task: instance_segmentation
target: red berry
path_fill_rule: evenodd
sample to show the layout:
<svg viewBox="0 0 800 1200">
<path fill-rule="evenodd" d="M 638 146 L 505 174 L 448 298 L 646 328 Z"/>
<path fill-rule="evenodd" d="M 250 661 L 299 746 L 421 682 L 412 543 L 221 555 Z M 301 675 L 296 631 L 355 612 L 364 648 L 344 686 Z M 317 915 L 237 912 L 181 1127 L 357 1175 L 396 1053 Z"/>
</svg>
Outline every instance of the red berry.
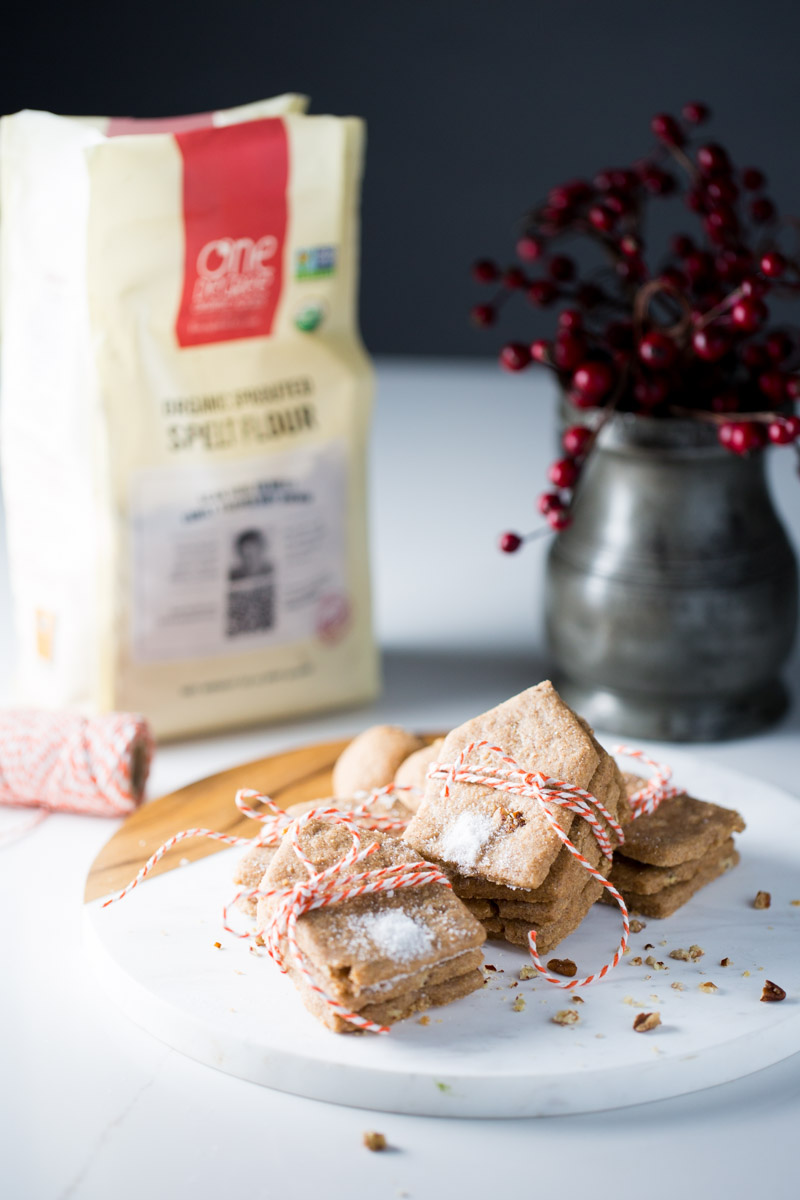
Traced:
<svg viewBox="0 0 800 1200">
<path fill-rule="evenodd" d="M 616 380 L 612 369 L 607 363 L 599 361 L 587 361 L 577 368 L 573 374 L 571 383 L 573 394 L 573 402 L 580 407 L 591 407 L 601 401 L 611 390 Z"/>
<path fill-rule="evenodd" d="M 558 369 L 573 371 L 581 363 L 586 352 L 585 339 L 579 334 L 573 333 L 568 330 L 560 329 L 555 339 L 554 358 Z"/>
<path fill-rule="evenodd" d="M 500 536 L 498 544 L 501 551 L 505 553 L 513 553 L 517 551 L 522 544 L 522 538 L 514 532 L 505 532 Z"/>
<path fill-rule="evenodd" d="M 617 216 L 621 216 L 631 212 L 634 207 L 634 202 L 626 193 L 617 189 L 611 189 L 604 197 L 604 203 L 607 208 Z"/>
<path fill-rule="evenodd" d="M 705 221 L 708 233 L 735 234 L 738 230 L 738 219 L 733 209 L 727 206 L 720 206 L 711 211 Z"/>
<path fill-rule="evenodd" d="M 511 290 L 517 290 L 526 286 L 527 280 L 523 271 L 517 267 L 510 267 L 503 273 L 502 282 L 503 286 Z"/>
<path fill-rule="evenodd" d="M 637 349 L 640 360 L 648 366 L 657 369 L 666 369 L 675 361 L 677 350 L 674 340 L 665 334 L 658 331 L 651 331 L 640 339 Z"/>
<path fill-rule="evenodd" d="M 705 104 L 701 102 L 692 102 L 685 104 L 682 108 L 682 114 L 685 120 L 692 124 L 700 124 L 705 122 L 710 119 L 711 113 L 710 108 Z"/>
<path fill-rule="evenodd" d="M 783 331 L 779 330 L 770 334 L 766 339 L 765 345 L 766 353 L 773 362 L 782 362 L 792 354 L 794 347 L 794 343 L 791 337 Z"/>
<path fill-rule="evenodd" d="M 684 258 L 694 250 L 694 244 L 692 240 L 688 235 L 683 234 L 679 234 L 674 236 L 671 243 L 672 251 L 677 257 Z"/>
<path fill-rule="evenodd" d="M 800 398 L 800 378 L 793 376 L 788 379 L 786 387 L 787 395 L 795 400 Z"/>
<path fill-rule="evenodd" d="M 551 348 L 550 343 L 544 339 L 538 339 L 530 344 L 530 352 L 532 360 L 539 363 L 549 364 Z"/>
<path fill-rule="evenodd" d="M 707 210 L 706 196 L 704 191 L 698 188 L 695 188 L 687 193 L 685 201 L 686 205 L 692 212 L 699 213 L 703 213 Z"/>
<path fill-rule="evenodd" d="M 638 380 L 634 386 L 634 398 L 642 408 L 651 409 L 656 407 L 665 401 L 670 391 L 670 386 L 668 378 L 659 374 Z"/>
<path fill-rule="evenodd" d="M 548 477 L 555 486 L 565 489 L 573 487 L 579 477 L 579 467 L 573 458 L 563 458 L 552 463 L 548 471 Z"/>
<path fill-rule="evenodd" d="M 594 432 L 584 426 L 572 426 L 566 429 L 562 437 L 562 444 L 567 455 L 576 458 L 582 457 L 594 439 Z"/>
<path fill-rule="evenodd" d="M 576 270 L 574 261 L 566 255 L 555 255 L 551 260 L 549 266 L 549 271 L 552 278 L 558 281 L 565 282 L 572 280 L 575 276 Z"/>
<path fill-rule="evenodd" d="M 642 246 L 641 241 L 633 235 L 627 234 L 621 237 L 619 243 L 619 247 L 622 253 L 627 257 L 631 257 L 635 258 L 641 256 Z"/>
<path fill-rule="evenodd" d="M 650 124 L 653 134 L 660 140 L 668 145 L 682 146 L 685 142 L 685 135 L 679 123 L 672 115 L 661 113 L 653 117 Z"/>
<path fill-rule="evenodd" d="M 488 327 L 495 323 L 496 317 L 496 311 L 493 306 L 486 304 L 481 304 L 473 307 L 470 314 L 473 323 L 479 327 Z"/>
<path fill-rule="evenodd" d="M 529 286 L 527 290 L 527 296 L 531 303 L 538 307 L 544 307 L 549 305 L 554 302 L 558 295 L 558 290 L 553 283 L 548 280 L 535 280 Z"/>
<path fill-rule="evenodd" d="M 551 512 L 562 509 L 564 504 L 559 494 L 555 492 L 544 492 L 538 497 L 537 504 L 538 511 L 541 515 L 546 516 Z"/>
<path fill-rule="evenodd" d="M 730 167 L 730 160 L 727 152 L 720 144 L 712 143 L 699 147 L 697 151 L 697 164 L 703 172 L 709 174 L 726 172 Z"/>
<path fill-rule="evenodd" d="M 756 191 L 762 189 L 766 183 L 766 178 L 762 171 L 756 168 L 744 168 L 741 174 L 742 185 L 745 189 L 751 191 Z"/>
<path fill-rule="evenodd" d="M 738 455 L 745 455 L 761 447 L 763 443 L 761 432 L 755 422 L 726 422 L 719 427 L 718 436 L 721 443 L 732 452 Z"/>
<path fill-rule="evenodd" d="M 563 509 L 558 509 L 548 513 L 547 518 L 548 523 L 553 530 L 557 532 L 561 532 L 568 528 L 572 523 L 572 519 L 567 510 Z"/>
<path fill-rule="evenodd" d="M 775 370 L 770 370 L 762 373 L 757 380 L 759 389 L 773 404 L 778 405 L 786 398 L 786 379 L 782 372 Z"/>
<path fill-rule="evenodd" d="M 583 325 L 583 317 L 579 310 L 573 309 L 565 309 L 559 314 L 558 323 L 561 328 L 568 329 L 573 331 L 581 329 Z"/>
<path fill-rule="evenodd" d="M 762 273 L 770 278 L 779 278 L 784 274 L 788 264 L 784 256 L 779 251 L 770 251 L 762 256 L 760 262 L 760 266 Z"/>
<path fill-rule="evenodd" d="M 520 371 L 529 365 L 531 358 L 530 352 L 527 346 L 521 343 L 510 343 L 502 348 L 500 355 L 500 363 L 503 368 L 509 371 L 514 372 Z"/>
<path fill-rule="evenodd" d="M 525 261 L 534 261 L 540 257 L 543 251 L 543 245 L 541 240 L 529 235 L 524 235 L 517 243 L 516 250 L 519 258 Z"/>
<path fill-rule="evenodd" d="M 674 177 L 667 172 L 657 167 L 651 167 L 643 176 L 642 181 L 643 185 L 647 191 L 654 195 L 669 195 L 676 189 L 676 181 Z"/>
<path fill-rule="evenodd" d="M 494 282 L 498 278 L 500 273 L 498 267 L 493 261 L 486 259 L 475 261 L 471 268 L 473 277 L 477 282 L 484 283 Z"/>
<path fill-rule="evenodd" d="M 615 268 L 617 273 L 622 279 L 632 282 L 639 282 L 646 278 L 647 274 L 647 269 L 644 261 L 640 258 L 629 258 L 625 260 L 617 262 Z"/>
<path fill-rule="evenodd" d="M 692 344 L 696 355 L 704 361 L 715 362 L 722 358 L 729 348 L 729 340 L 722 329 L 711 327 L 707 327 L 695 331 L 692 337 Z"/>
<path fill-rule="evenodd" d="M 800 434 L 800 418 L 793 416 L 788 418 L 779 418 L 769 424 L 767 428 L 767 435 L 770 442 L 781 445 L 792 444 Z"/>
<path fill-rule="evenodd" d="M 602 232 L 609 232 L 614 228 L 615 222 L 615 216 L 609 209 L 602 205 L 594 205 L 589 209 L 588 216 L 589 221 L 594 228 Z"/>
<path fill-rule="evenodd" d="M 739 196 L 739 189 L 733 180 L 728 176 L 720 176 L 711 179 L 706 186 L 706 196 L 716 204 L 733 204 Z"/>
<path fill-rule="evenodd" d="M 713 268 L 713 261 L 710 255 L 702 251 L 694 250 L 686 258 L 684 264 L 684 269 L 691 283 L 694 283 L 710 275 Z"/>
<path fill-rule="evenodd" d="M 730 314 L 732 324 L 738 329 L 744 332 L 751 333 L 759 329 L 768 316 L 768 311 L 765 304 L 759 299 L 751 296 L 740 299 L 732 308 Z"/>
<path fill-rule="evenodd" d="M 769 199 L 764 196 L 753 201 L 750 206 L 750 214 L 753 221 L 758 224 L 765 224 L 772 220 L 775 215 L 776 211 L 774 203 Z"/>
</svg>

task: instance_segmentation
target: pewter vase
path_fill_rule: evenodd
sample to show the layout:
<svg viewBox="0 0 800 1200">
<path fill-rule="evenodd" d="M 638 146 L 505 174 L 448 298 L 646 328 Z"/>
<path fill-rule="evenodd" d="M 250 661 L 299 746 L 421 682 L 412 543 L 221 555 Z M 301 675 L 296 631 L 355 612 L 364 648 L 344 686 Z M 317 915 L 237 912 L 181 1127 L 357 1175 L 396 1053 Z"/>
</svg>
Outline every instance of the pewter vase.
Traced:
<svg viewBox="0 0 800 1200">
<path fill-rule="evenodd" d="M 550 552 L 546 588 L 546 626 L 557 682 L 566 700 L 594 726 L 628 736 L 684 741 L 716 740 L 749 734 L 774 721 L 785 709 L 788 697 L 779 673 L 790 652 L 797 625 L 798 589 L 796 557 L 774 508 L 765 478 L 764 453 L 738 458 L 719 446 L 713 427 L 693 421 L 663 420 L 620 414 L 605 425 L 586 464 L 575 496 L 572 526 L 557 537 Z"/>
</svg>

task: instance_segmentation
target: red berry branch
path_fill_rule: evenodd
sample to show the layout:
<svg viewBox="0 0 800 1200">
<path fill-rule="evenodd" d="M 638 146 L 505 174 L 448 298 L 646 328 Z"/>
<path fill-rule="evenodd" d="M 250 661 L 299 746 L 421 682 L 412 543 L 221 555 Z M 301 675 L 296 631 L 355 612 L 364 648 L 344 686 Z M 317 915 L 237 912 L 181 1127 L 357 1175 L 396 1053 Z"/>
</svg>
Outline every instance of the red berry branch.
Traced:
<svg viewBox="0 0 800 1200">
<path fill-rule="evenodd" d="M 769 300 L 800 295 L 800 221 L 782 217 L 765 192 L 766 175 L 755 167 L 736 169 L 726 148 L 715 142 L 692 146 L 695 129 L 711 117 L 707 105 L 692 102 L 682 108 L 682 119 L 659 113 L 650 122 L 656 143 L 648 156 L 629 167 L 602 169 L 591 182 L 579 178 L 558 186 L 527 216 L 515 251 L 520 262 L 505 269 L 485 258 L 472 266 L 474 280 L 494 288 L 492 299 L 471 309 L 475 325 L 493 327 L 504 304 L 514 295 L 523 295 L 536 308 L 560 307 L 554 339 L 507 343 L 500 351 L 500 366 L 515 373 L 537 363 L 553 371 L 574 407 L 593 411 L 590 425 L 573 425 L 562 434 L 564 455 L 549 467 L 551 489 L 539 497 L 538 508 L 553 531 L 567 528 L 574 489 L 602 424 L 616 411 L 703 421 L 715 425 L 720 444 L 736 455 L 760 452 L 767 444 L 800 446 L 800 420 L 794 405 L 800 394 L 800 331 L 770 324 Z M 669 254 L 655 266 L 647 262 L 643 220 L 649 200 L 679 193 L 701 227 L 699 236 L 681 232 L 672 238 Z M 579 236 L 595 242 L 611 265 L 585 278 L 561 243 Z M 514 552 L 534 534 L 503 533 L 499 548 Z M 785 245 L 787 229 L 799 244 L 792 253 Z"/>
</svg>

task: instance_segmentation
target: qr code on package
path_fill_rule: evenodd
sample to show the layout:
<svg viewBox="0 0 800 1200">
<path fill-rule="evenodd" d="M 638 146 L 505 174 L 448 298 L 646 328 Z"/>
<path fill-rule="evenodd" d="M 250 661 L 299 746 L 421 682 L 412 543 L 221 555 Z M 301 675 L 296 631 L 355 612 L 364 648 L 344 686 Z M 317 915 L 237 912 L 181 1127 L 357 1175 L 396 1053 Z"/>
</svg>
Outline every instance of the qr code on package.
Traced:
<svg viewBox="0 0 800 1200">
<path fill-rule="evenodd" d="M 231 637 L 254 632 L 263 632 L 273 628 L 275 604 L 274 599 L 275 589 L 271 582 L 250 588 L 232 590 L 228 593 L 227 612 L 227 636 Z"/>
</svg>

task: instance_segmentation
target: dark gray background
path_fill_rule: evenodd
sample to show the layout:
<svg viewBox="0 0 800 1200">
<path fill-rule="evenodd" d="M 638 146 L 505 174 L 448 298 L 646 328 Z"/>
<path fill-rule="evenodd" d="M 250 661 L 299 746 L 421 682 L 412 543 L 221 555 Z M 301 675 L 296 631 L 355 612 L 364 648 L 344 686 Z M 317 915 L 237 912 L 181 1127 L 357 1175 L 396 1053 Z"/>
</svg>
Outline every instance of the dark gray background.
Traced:
<svg viewBox="0 0 800 1200">
<path fill-rule="evenodd" d="M 12 25 L 6 19 L 0 111 L 36 106 L 60 112 L 153 116 L 231 106 L 289 89 L 311 95 L 312 111 L 363 115 L 369 123 L 369 143 L 364 198 L 362 326 L 370 350 L 383 354 L 491 355 L 506 336 L 538 336 L 551 322 L 520 302 L 499 329 L 483 334 L 470 328 L 466 312 L 479 295 L 469 278 L 469 263 L 480 253 L 512 258 L 515 220 L 554 182 L 638 157 L 650 147 L 649 118 L 657 110 L 677 110 L 686 99 L 705 99 L 718 114 L 708 134 L 726 143 L 739 163 L 765 166 L 775 198 L 789 211 L 800 212 L 800 89 L 797 66 L 800 43 L 800 4 L 795 0 L 667 0 L 601 0 L 530 0 L 393 2 L 232 0 L 214 5 L 146 1 L 125 7 L 106 3 L 15 6 Z"/>
</svg>

